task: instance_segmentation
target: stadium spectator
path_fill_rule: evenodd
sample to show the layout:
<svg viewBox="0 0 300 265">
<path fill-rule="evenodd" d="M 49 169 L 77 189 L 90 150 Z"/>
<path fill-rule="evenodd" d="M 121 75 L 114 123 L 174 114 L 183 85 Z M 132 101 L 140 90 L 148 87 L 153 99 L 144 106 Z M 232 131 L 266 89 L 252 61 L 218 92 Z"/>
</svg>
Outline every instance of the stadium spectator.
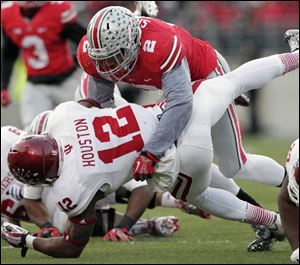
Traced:
<svg viewBox="0 0 300 265">
<path fill-rule="evenodd" d="M 146 109 L 133 104 L 114 109 L 86 108 L 75 102 L 62 103 L 54 111 L 50 118 L 46 135 L 24 137 L 12 147 L 8 155 L 9 169 L 18 180 L 31 185 L 52 184 L 53 193 L 61 208 L 68 216 L 68 225 L 63 237 L 46 239 L 42 239 L 31 236 L 28 231 L 5 221 L 1 226 L 2 238 L 15 247 L 30 248 L 55 257 L 79 257 L 88 241 L 95 219 L 94 209 L 96 201 L 114 191 L 127 180 L 133 164 L 138 154 L 154 132 L 163 110 L 158 107 Z M 299 67 L 299 52 L 271 56 L 250 62 L 225 75 L 212 79 L 196 83 L 194 96 L 197 103 L 191 119 L 181 140 L 178 145 L 179 157 L 173 145 L 158 163 L 158 167 L 152 179 L 147 179 L 154 187 L 170 190 L 178 198 L 184 199 L 223 218 L 254 224 L 265 224 L 277 237 L 282 237 L 280 219 L 278 214 L 260 208 L 240 200 L 226 191 L 207 188 L 210 181 L 210 169 L 212 161 L 212 144 L 209 139 L 210 131 L 199 125 L 199 121 L 211 127 L 223 114 L 232 100 L 242 93 L 262 87 L 269 81 Z M 85 99 L 86 103 L 99 107 L 99 104 L 91 99 Z M 119 119 L 127 119 L 127 125 L 119 125 Z M 199 136 L 208 137 L 207 141 L 199 142 Z M 106 124 L 113 130 L 103 131 Z M 202 103 L 208 108 L 203 113 Z M 88 144 L 88 148 L 84 147 L 86 152 L 79 148 Z M 214 97 L 217 92 L 223 95 L 220 97 Z M 89 133 L 89 127 L 96 133 Z M 78 139 L 78 133 L 85 138 Z M 204 121 L 198 118 L 205 115 Z M 73 129 L 65 131 L 64 127 Z M 26 145 L 26 152 L 22 151 Z M 100 167 L 103 174 L 99 174 Z M 90 150 L 95 150 L 95 154 Z"/>
<path fill-rule="evenodd" d="M 75 89 L 79 79 L 79 72 L 69 46 L 69 40 L 78 44 L 81 38 L 85 34 L 85 30 L 77 21 L 77 14 L 72 4 L 64 1 L 8 1 L 1 4 L 1 27 L 3 34 L 3 44 L 1 47 L 1 64 L 5 67 L 1 67 L 1 102 L 2 106 L 7 106 L 10 102 L 9 84 L 12 71 L 13 65 L 19 54 L 21 54 L 25 64 L 27 73 L 27 83 L 21 101 L 20 112 L 22 123 L 24 128 L 28 127 L 33 118 L 42 111 L 54 108 L 59 103 L 73 99 Z"/>
</svg>

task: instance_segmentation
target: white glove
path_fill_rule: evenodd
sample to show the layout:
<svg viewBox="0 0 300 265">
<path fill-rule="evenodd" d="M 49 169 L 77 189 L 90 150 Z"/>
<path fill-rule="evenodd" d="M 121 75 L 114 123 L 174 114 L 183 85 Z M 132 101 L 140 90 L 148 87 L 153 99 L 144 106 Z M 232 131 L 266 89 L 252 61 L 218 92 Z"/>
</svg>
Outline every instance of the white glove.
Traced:
<svg viewBox="0 0 300 265">
<path fill-rule="evenodd" d="M 150 17 L 157 17 L 158 12 L 158 8 L 155 2 L 156 1 L 136 1 L 136 11 L 134 13 L 135 15 L 140 16 L 141 16 L 143 11 L 145 13 Z"/>
<path fill-rule="evenodd" d="M 299 263 L 299 246 L 297 249 L 293 251 L 292 255 L 290 256 L 290 260 L 294 263 Z"/>
<path fill-rule="evenodd" d="M 3 222 L 3 224 L 1 226 L 1 237 L 7 242 L 11 245 L 15 247 L 20 248 L 26 247 L 26 238 L 30 233 L 26 230 L 21 227 L 18 226 L 8 222 Z"/>
</svg>

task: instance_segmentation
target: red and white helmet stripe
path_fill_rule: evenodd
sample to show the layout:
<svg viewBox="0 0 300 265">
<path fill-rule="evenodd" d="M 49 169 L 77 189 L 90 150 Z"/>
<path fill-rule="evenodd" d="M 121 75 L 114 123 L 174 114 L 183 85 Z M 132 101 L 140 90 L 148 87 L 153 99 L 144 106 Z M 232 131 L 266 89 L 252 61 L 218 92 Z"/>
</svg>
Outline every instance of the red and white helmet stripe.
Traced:
<svg viewBox="0 0 300 265">
<path fill-rule="evenodd" d="M 101 37 L 101 25 L 106 15 L 110 10 L 111 9 L 106 8 L 105 9 L 98 11 L 99 15 L 95 15 L 91 21 L 90 24 L 91 30 L 92 28 L 92 34 L 88 37 L 92 37 L 89 40 L 90 45 L 95 49 L 99 49 L 102 48 Z"/>
</svg>

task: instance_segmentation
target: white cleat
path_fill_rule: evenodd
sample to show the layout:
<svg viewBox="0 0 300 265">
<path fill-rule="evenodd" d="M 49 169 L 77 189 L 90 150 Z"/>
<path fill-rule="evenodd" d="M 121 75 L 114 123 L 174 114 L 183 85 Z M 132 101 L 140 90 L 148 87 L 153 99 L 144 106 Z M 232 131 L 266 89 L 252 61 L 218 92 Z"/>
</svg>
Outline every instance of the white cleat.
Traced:
<svg viewBox="0 0 300 265">
<path fill-rule="evenodd" d="M 293 52 L 299 49 L 299 29 L 289 29 L 291 30 L 287 30 L 284 34 L 284 39 L 288 44 L 290 48 L 291 52 Z"/>
</svg>

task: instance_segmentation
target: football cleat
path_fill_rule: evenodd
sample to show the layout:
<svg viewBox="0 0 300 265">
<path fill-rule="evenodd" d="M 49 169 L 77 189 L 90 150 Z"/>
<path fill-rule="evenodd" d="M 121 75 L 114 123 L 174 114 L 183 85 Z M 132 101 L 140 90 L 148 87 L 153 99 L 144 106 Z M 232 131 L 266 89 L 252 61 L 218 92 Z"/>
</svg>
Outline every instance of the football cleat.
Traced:
<svg viewBox="0 0 300 265">
<path fill-rule="evenodd" d="M 160 217 L 151 219 L 146 222 L 148 222 L 149 234 L 157 236 L 162 236 L 167 237 L 173 235 L 179 229 L 178 218 L 173 216 L 168 216 L 166 217 Z"/>
<path fill-rule="evenodd" d="M 256 231 L 256 239 L 249 244 L 247 248 L 248 251 L 251 252 L 263 251 L 267 251 L 271 250 L 272 247 L 276 241 L 275 237 L 273 237 L 271 232 L 268 228 L 263 225 L 259 225 L 257 226 L 252 226 L 253 230 Z"/>
<path fill-rule="evenodd" d="M 275 226 L 275 228 L 270 229 L 271 233 L 271 234 L 275 239 L 279 241 L 283 241 L 286 237 L 285 233 L 284 233 L 282 225 L 281 220 L 279 213 L 276 213 Z"/>
<path fill-rule="evenodd" d="M 180 209 L 184 212 L 186 213 L 195 215 L 205 219 L 211 219 L 211 214 L 207 212 L 200 209 L 193 205 L 188 203 L 181 200 L 177 200 L 176 203 L 177 204 L 176 207 Z"/>
<path fill-rule="evenodd" d="M 242 94 L 234 100 L 235 104 L 238 105 L 245 107 L 248 107 L 250 104 L 250 99 L 247 95 L 243 94 Z"/>
<path fill-rule="evenodd" d="M 272 247 L 276 241 L 283 241 L 286 237 L 283 231 L 283 229 L 281 223 L 280 215 L 277 212 L 276 217 L 275 224 L 275 228 L 270 229 L 263 225 L 252 226 L 253 230 L 256 231 L 256 239 L 249 244 L 247 250 L 251 252 L 262 251 L 269 251 Z"/>
<path fill-rule="evenodd" d="M 284 39 L 288 44 L 290 48 L 291 52 L 295 52 L 294 51 L 299 49 L 299 29 L 289 29 L 291 30 L 287 30 L 284 34 Z"/>
</svg>

